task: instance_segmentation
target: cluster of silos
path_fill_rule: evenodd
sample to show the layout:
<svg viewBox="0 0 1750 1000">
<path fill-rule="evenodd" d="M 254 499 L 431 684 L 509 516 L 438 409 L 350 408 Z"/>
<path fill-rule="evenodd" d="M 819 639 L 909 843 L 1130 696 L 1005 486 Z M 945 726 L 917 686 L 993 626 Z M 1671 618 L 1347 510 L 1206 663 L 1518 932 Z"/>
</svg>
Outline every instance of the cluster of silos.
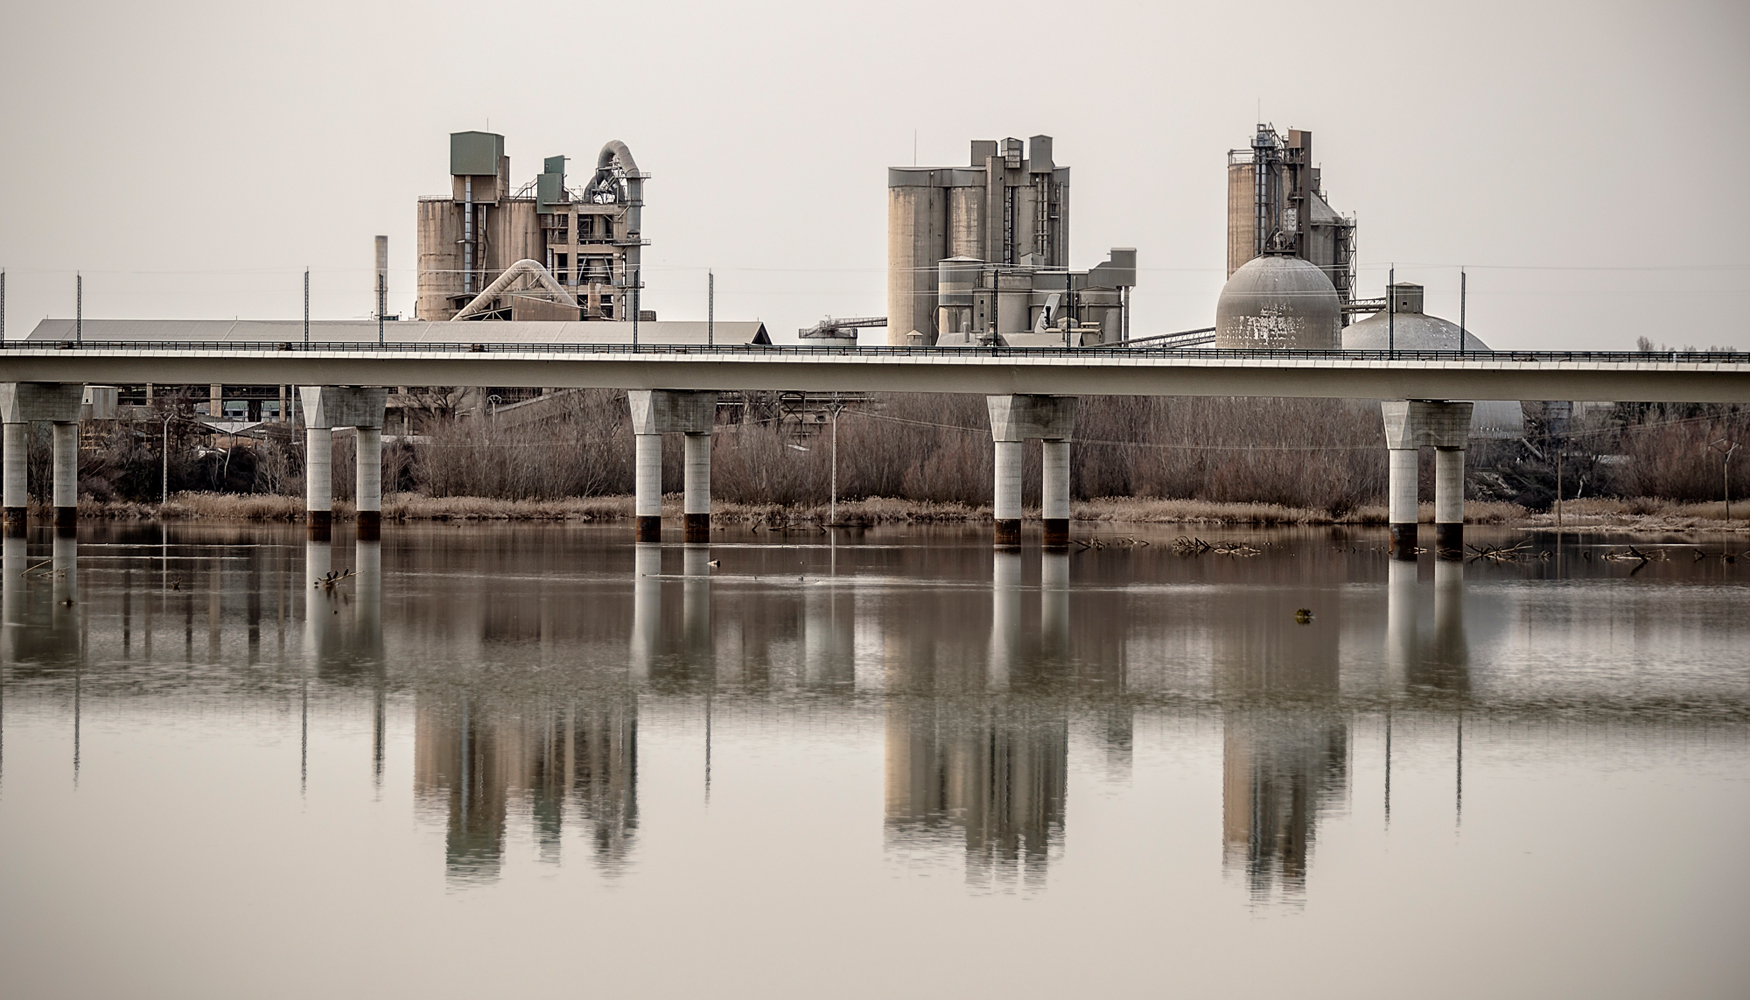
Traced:
<svg viewBox="0 0 1750 1000">
<path fill-rule="evenodd" d="M 916 332 L 927 345 L 935 343 L 940 332 L 937 312 L 939 303 L 938 266 L 950 257 L 992 264 L 1066 268 L 1069 251 L 1069 168 L 1054 165 L 1051 137 L 1041 135 L 1024 142 L 1016 138 L 972 141 L 968 167 L 893 167 L 889 169 L 888 342 L 905 345 Z"/>
</svg>

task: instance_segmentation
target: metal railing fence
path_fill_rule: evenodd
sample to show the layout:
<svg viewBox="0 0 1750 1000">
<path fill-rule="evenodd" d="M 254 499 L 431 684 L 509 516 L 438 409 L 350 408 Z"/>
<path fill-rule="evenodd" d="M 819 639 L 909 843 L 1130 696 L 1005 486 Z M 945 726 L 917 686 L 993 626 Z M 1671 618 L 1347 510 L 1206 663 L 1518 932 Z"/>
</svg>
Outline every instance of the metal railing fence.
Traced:
<svg viewBox="0 0 1750 1000">
<path fill-rule="evenodd" d="M 301 354 L 397 355 L 402 354 L 526 354 L 622 356 L 784 356 L 869 358 L 899 357 L 923 360 L 1000 359 L 1055 361 L 1071 365 L 1120 359 L 1372 361 L 1401 362 L 1546 362 L 1750 364 L 1750 351 L 1595 351 L 1321 350 L 1141 347 L 1066 348 L 1058 347 L 949 347 L 714 344 L 710 345 L 640 344 L 390 342 L 318 342 L 72 341 L 9 341 L 0 347 L 0 356 L 22 350 L 63 350 L 89 353 L 119 351 L 138 354 L 287 352 Z"/>
</svg>

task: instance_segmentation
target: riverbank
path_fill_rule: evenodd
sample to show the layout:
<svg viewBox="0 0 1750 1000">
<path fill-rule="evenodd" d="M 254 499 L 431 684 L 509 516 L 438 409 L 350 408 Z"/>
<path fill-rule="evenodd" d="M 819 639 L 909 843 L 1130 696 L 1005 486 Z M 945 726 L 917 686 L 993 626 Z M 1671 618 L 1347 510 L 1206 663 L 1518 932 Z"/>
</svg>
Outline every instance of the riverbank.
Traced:
<svg viewBox="0 0 1750 1000">
<path fill-rule="evenodd" d="M 1219 502 L 1184 499 L 1105 498 L 1072 503 L 1072 520 L 1087 522 L 1267 526 L 1290 525 L 1384 525 L 1388 514 L 1383 506 L 1362 506 L 1344 513 L 1274 504 Z M 502 500 L 472 497 L 430 497 L 402 492 L 385 497 L 382 512 L 384 521 L 621 521 L 634 516 L 631 496 L 582 497 L 551 500 Z M 1648 498 L 1620 499 L 1590 498 L 1565 502 L 1558 521 L 1562 530 L 1693 531 L 1750 531 L 1750 501 L 1734 505 L 1732 521 L 1726 522 L 1724 503 L 1682 504 Z M 83 500 L 79 516 L 93 520 L 301 521 L 305 515 L 302 497 L 252 494 L 177 493 L 164 504 Z M 913 523 L 975 523 L 991 521 L 990 506 L 866 497 L 837 504 L 837 523 L 856 526 Z M 826 505 L 716 503 L 713 512 L 718 523 L 763 526 L 827 524 L 831 516 Z M 1559 527 L 1556 512 L 1533 512 L 1511 503 L 1473 501 L 1466 504 L 1466 523 L 1544 528 Z M 678 494 L 664 497 L 664 516 L 679 518 L 681 500 Z M 335 519 L 345 521 L 356 516 L 350 501 L 334 504 Z M 1420 504 L 1420 522 L 1433 523 L 1433 504 Z M 45 519 L 53 514 L 46 506 L 33 505 L 33 515 Z M 1027 511 L 1028 519 L 1038 520 L 1037 508 Z"/>
</svg>

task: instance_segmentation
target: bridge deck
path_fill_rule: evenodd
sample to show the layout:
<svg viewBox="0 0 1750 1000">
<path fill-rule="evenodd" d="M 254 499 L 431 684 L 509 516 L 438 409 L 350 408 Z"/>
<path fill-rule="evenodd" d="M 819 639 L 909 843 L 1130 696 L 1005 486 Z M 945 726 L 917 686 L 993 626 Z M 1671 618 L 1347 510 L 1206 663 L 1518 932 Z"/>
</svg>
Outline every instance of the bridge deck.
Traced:
<svg viewBox="0 0 1750 1000">
<path fill-rule="evenodd" d="M 1431 352 L 1168 350 L 1141 348 L 1035 349 L 580 344 L 322 343 L 85 342 L 80 344 L 13 341 L 0 350 L 0 381 L 494 386 L 919 392 L 1466 399 L 1581 399 L 1692 402 L 1750 402 L 1750 354 L 1699 352 L 1497 352 L 1486 354 Z"/>
</svg>

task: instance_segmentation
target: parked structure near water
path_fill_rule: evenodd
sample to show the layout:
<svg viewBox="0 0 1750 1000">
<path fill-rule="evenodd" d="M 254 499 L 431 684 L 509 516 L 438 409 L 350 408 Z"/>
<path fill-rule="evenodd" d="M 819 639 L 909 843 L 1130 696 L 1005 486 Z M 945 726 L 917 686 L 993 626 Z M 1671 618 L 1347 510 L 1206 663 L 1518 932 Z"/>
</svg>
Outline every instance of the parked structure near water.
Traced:
<svg viewBox="0 0 1750 1000">
<path fill-rule="evenodd" d="M 448 197 L 420 198 L 418 209 L 417 319 L 448 320 L 463 314 L 465 318 L 537 320 L 629 320 L 637 304 L 641 270 L 643 184 L 648 175 L 640 172 L 628 148 L 616 139 L 603 146 L 590 179 L 582 188 L 566 187 L 566 156 L 546 157 L 541 174 L 519 187 L 512 188 L 509 157 L 504 154 L 504 136 L 495 133 L 472 131 L 451 134 L 450 173 L 453 187 Z M 531 288 L 494 284 L 517 266 Z M 476 302 L 489 288 L 493 294 Z"/>
<path fill-rule="evenodd" d="M 1136 250 L 1115 248 L 1106 262 L 1086 272 L 1069 268 L 1069 168 L 1055 163 L 1051 136 L 1039 135 L 1029 139 L 973 140 L 967 167 L 890 167 L 888 173 L 888 344 L 934 345 L 1079 346 L 1119 340 L 1126 336 L 1129 289 L 1135 286 Z"/>
</svg>

